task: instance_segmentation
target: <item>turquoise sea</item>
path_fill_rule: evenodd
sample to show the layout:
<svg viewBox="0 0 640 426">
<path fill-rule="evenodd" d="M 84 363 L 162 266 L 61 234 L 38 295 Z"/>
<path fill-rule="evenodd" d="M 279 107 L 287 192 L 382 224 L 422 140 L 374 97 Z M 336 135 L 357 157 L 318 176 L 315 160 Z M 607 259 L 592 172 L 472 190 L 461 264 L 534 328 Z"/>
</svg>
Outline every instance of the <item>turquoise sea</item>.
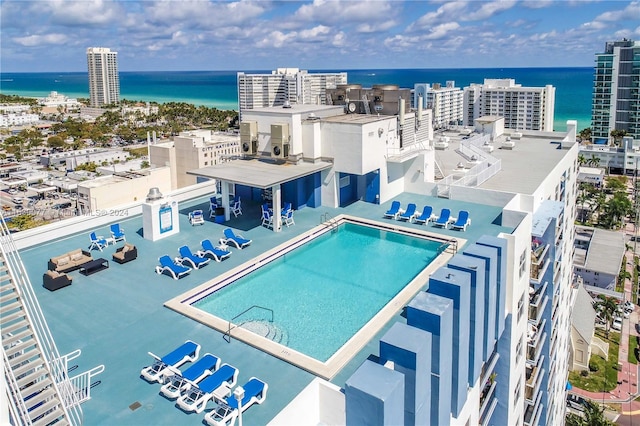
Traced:
<svg viewBox="0 0 640 426">
<path fill-rule="evenodd" d="M 308 70 L 312 72 L 348 72 L 348 83 L 358 83 L 368 87 L 374 84 L 392 84 L 412 88 L 415 83 L 444 83 L 448 80 L 454 80 L 457 87 L 465 87 L 472 83 L 482 83 L 485 78 L 512 78 L 523 86 L 540 87 L 549 84 L 556 87 L 554 128 L 563 131 L 568 118 L 578 120 L 578 129 L 590 127 L 593 67 L 576 68 L 518 68 L 434 69 Z M 153 72 L 120 72 L 121 96 L 126 99 L 161 102 L 184 102 L 223 109 L 237 109 L 236 71 L 157 71 Z M 53 90 L 70 97 L 89 98 L 87 72 L 60 73 L 50 72 L 46 73 L 0 73 L 0 93 L 34 97 L 43 97 Z M 270 70 L 244 72 L 270 73 Z"/>
</svg>

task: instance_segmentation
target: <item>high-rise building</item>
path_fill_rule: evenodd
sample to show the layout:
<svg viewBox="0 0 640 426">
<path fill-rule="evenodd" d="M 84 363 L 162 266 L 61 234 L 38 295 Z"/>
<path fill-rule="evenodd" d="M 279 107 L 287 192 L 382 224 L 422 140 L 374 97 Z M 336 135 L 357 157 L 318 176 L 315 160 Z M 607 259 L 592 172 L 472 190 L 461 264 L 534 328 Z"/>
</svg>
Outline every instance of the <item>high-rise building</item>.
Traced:
<svg viewBox="0 0 640 426">
<path fill-rule="evenodd" d="M 87 48 L 87 60 L 89 80 L 90 104 L 96 107 L 110 104 L 119 103 L 120 89 L 117 58 L 117 52 L 112 51 L 108 48 L 95 48 Z"/>
<path fill-rule="evenodd" d="M 292 104 L 311 104 L 326 105 L 326 89 L 335 88 L 340 84 L 347 84 L 347 73 L 313 73 L 295 68 L 279 68 L 270 74 L 246 74 L 240 71 L 237 76 L 238 84 L 238 93 L 239 111 L 241 116 L 243 110 L 261 107 L 278 106 L 282 105 L 287 101 Z"/>
<path fill-rule="evenodd" d="M 625 39 L 621 41 L 607 42 L 603 53 L 596 53 L 596 61 L 592 99 L 592 140 L 596 143 L 608 143 L 612 130 L 622 130 L 635 139 L 640 139 L 640 82 L 637 77 L 640 72 L 640 43 Z"/>
<path fill-rule="evenodd" d="M 422 95 L 423 108 L 433 110 L 433 124 L 436 129 L 459 124 L 462 122 L 463 114 L 463 92 L 461 88 L 455 87 L 455 81 L 447 81 L 445 87 L 442 87 L 440 83 L 434 83 L 433 85 L 422 83 L 414 85 L 414 104 L 417 109 L 418 101 L 418 97 Z"/>
<path fill-rule="evenodd" d="M 463 125 L 472 127 L 476 118 L 487 116 L 497 116 L 504 117 L 504 124 L 505 128 L 517 130 L 528 130 L 553 131 L 555 96 L 555 87 L 548 85 L 544 87 L 523 87 L 512 79 L 485 79 L 483 84 L 473 84 L 464 88 L 463 113 Z"/>
</svg>

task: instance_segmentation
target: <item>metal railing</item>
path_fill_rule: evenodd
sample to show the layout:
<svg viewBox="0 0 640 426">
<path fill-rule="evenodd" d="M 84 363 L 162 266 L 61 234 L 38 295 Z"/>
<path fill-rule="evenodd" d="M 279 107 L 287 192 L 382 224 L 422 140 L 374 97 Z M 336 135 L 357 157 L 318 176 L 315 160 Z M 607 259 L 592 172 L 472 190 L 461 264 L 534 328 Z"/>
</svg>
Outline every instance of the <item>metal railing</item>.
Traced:
<svg viewBox="0 0 640 426">
<path fill-rule="evenodd" d="M 274 319 L 274 312 L 272 309 L 264 307 L 257 305 L 253 305 L 248 308 L 228 321 L 228 330 L 224 333 L 223 338 L 229 344 L 231 340 L 231 332 L 233 328 L 238 326 L 232 327 L 233 321 L 255 308 L 265 310 L 271 312 L 271 318 L 269 322 L 273 323 Z"/>
<path fill-rule="evenodd" d="M 25 269 L 2 214 L 0 214 L 0 252 L 6 263 L 9 275 L 14 284 L 16 292 L 20 295 L 24 305 L 25 315 L 33 329 L 33 337 L 40 348 L 45 362 L 49 365 L 54 387 L 61 398 L 62 407 L 71 425 L 79 425 L 83 423 L 83 414 L 78 402 L 67 406 L 63 401 L 75 401 L 75 395 L 68 393 L 68 389 L 61 388 L 59 384 L 69 381 L 66 368 L 66 363 L 57 361 L 61 358 L 37 298 L 34 292 Z M 18 385 L 5 355 L 5 376 L 12 377 L 11 381 Z M 17 393 L 12 394 L 18 398 L 20 391 L 16 386 Z M 28 413 L 23 413 L 21 409 L 17 414 L 26 414 L 28 420 Z M 17 405 L 24 406 L 24 402 Z"/>
</svg>

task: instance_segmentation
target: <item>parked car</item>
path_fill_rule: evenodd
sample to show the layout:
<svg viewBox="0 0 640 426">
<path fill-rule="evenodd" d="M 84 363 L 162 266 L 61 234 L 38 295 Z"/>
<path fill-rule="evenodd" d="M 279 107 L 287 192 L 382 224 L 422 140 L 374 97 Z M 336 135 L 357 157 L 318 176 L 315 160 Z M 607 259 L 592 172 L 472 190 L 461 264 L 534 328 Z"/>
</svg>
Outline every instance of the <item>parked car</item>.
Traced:
<svg viewBox="0 0 640 426">
<path fill-rule="evenodd" d="M 60 210 L 64 209 L 69 208 L 72 206 L 72 203 L 68 202 L 64 202 L 66 203 L 62 203 L 54 205 L 51 208 L 55 210 Z"/>
<path fill-rule="evenodd" d="M 585 400 L 581 397 L 580 396 L 569 393 L 568 395 L 567 393 L 567 405 L 572 408 L 580 411 L 584 411 L 585 407 Z"/>
<path fill-rule="evenodd" d="M 14 188 L 10 188 L 7 192 L 12 195 L 14 195 L 18 193 L 18 191 Z"/>
<path fill-rule="evenodd" d="M 611 328 L 615 330 L 620 331 L 622 328 L 622 318 L 618 317 L 616 317 L 613 322 Z"/>
<path fill-rule="evenodd" d="M 635 305 L 631 302 L 629 301 L 625 301 L 623 305 L 624 310 L 627 310 L 632 311 L 635 309 Z"/>
<path fill-rule="evenodd" d="M 636 332 L 640 333 L 640 323 L 636 323 L 635 328 L 636 328 Z"/>
<path fill-rule="evenodd" d="M 15 197 L 11 199 L 14 204 L 21 205 L 23 202 L 23 198 L 21 197 Z"/>
</svg>

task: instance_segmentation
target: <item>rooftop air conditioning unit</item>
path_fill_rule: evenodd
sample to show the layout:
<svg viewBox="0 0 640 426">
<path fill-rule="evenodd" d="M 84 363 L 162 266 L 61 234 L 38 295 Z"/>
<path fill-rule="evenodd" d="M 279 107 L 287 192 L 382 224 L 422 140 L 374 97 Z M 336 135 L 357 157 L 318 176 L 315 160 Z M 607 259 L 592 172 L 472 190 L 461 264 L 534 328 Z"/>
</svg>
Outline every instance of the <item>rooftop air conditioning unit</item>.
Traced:
<svg viewBox="0 0 640 426">
<path fill-rule="evenodd" d="M 289 155 L 289 144 L 290 140 L 289 129 L 289 125 L 285 123 L 283 124 L 271 124 L 271 156 L 275 158 L 287 158 Z"/>
<path fill-rule="evenodd" d="M 256 121 L 244 121 L 240 123 L 240 142 L 241 146 L 242 154 L 251 155 L 257 155 L 258 127 Z"/>
</svg>

